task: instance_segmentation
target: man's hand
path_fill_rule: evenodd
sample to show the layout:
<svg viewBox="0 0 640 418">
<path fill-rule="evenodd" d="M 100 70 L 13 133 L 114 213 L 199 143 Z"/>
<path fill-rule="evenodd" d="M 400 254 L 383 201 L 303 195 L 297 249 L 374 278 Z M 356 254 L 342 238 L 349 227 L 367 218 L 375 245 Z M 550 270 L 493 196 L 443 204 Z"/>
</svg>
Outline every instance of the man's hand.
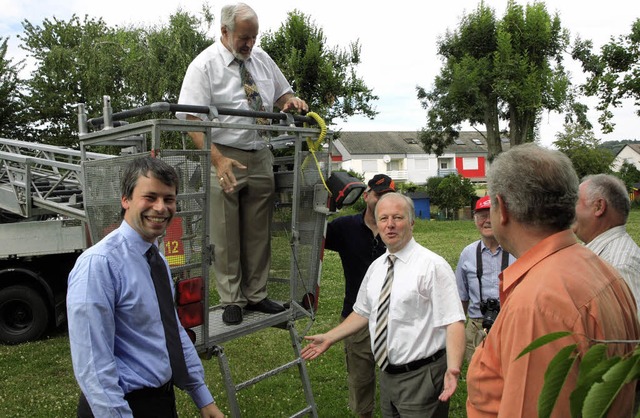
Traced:
<svg viewBox="0 0 640 418">
<path fill-rule="evenodd" d="M 458 380 L 461 373 L 459 369 L 447 369 L 444 376 L 444 385 L 443 390 L 438 399 L 443 402 L 448 401 L 455 392 L 457 388 Z"/>
<path fill-rule="evenodd" d="M 331 347 L 332 343 L 330 340 L 325 337 L 325 334 L 321 334 L 317 335 L 307 336 L 303 338 L 312 342 L 304 347 L 301 351 L 301 357 L 306 360 L 311 360 L 316 358 L 326 351 Z"/>
<path fill-rule="evenodd" d="M 307 103 L 303 100 L 294 96 L 290 96 L 286 101 L 280 109 L 284 112 L 295 110 L 300 113 L 308 111 L 308 107 Z"/>
<path fill-rule="evenodd" d="M 212 403 L 207 405 L 200 409 L 200 414 L 201 418 L 224 418 L 225 416 L 219 409 L 215 403 Z"/>
<path fill-rule="evenodd" d="M 213 162 L 217 175 L 220 186 L 226 194 L 234 191 L 235 186 L 237 186 L 237 181 L 232 168 L 245 169 L 247 168 L 236 160 L 225 157 L 220 154 Z"/>
</svg>

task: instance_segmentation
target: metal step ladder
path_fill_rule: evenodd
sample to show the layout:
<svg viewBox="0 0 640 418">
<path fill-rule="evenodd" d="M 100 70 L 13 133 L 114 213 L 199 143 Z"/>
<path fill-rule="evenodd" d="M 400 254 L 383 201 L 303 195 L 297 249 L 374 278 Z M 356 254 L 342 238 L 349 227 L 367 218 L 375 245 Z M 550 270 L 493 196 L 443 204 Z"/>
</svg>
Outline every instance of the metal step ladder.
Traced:
<svg viewBox="0 0 640 418">
<path fill-rule="evenodd" d="M 291 415 L 292 418 L 305 416 L 318 417 L 317 408 L 313 395 L 309 377 L 305 362 L 301 357 L 301 348 L 299 336 L 293 321 L 289 321 L 286 325 L 290 336 L 293 349 L 294 359 L 287 363 L 243 382 L 236 384 L 233 378 L 228 358 L 222 345 L 215 345 L 208 350 L 206 358 L 217 357 L 228 399 L 229 407 L 232 417 L 237 418 L 241 417 L 241 410 L 239 404 L 237 395 L 240 391 L 268 378 L 275 376 L 295 366 L 297 366 L 307 406 Z"/>
</svg>

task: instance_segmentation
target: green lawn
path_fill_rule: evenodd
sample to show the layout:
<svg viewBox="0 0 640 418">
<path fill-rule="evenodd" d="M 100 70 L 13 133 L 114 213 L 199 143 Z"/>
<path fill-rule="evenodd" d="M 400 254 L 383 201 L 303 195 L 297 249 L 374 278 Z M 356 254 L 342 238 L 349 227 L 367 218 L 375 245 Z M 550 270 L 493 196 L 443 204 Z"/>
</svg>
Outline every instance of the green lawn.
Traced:
<svg viewBox="0 0 640 418">
<path fill-rule="evenodd" d="M 41 341 L 15 346 L 0 346 L 0 417 L 75 417 L 78 390 L 72 371 L 67 337 L 64 330 L 57 330 Z M 236 384 L 289 362 L 294 357 L 287 331 L 273 328 L 226 343 L 224 349 L 229 361 L 233 377 Z M 306 406 L 296 367 L 243 390 L 238 394 L 240 407 L 245 417 L 287 417 Z M 341 344 L 335 346 L 321 357 L 307 364 L 319 417 L 350 417 L 347 407 L 347 385 Z M 431 221 L 417 220 L 414 232 L 417 241 L 441 255 L 454 267 L 461 249 L 477 237 L 473 223 L 469 221 Z M 318 313 L 314 323 L 299 321 L 297 328 L 301 335 L 308 325 L 312 325 L 309 333 L 318 333 L 329 329 L 338 323 L 343 295 L 343 280 L 339 258 L 336 253 L 326 251 L 324 259 Z M 218 362 L 215 358 L 203 361 L 208 383 L 222 410 L 229 414 L 228 406 Z M 451 404 L 451 417 L 465 417 L 466 384 L 462 380 Z M 178 392 L 178 404 L 180 417 L 198 417 L 198 412 L 187 396 Z M 632 211 L 628 226 L 629 234 L 640 243 L 640 210 Z"/>
</svg>

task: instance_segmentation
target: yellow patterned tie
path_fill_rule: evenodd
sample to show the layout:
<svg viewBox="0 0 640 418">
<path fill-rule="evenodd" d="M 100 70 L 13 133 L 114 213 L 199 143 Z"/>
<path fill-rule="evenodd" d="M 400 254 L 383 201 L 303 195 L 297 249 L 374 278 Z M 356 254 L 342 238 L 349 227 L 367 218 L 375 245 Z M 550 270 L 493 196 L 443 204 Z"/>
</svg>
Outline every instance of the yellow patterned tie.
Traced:
<svg viewBox="0 0 640 418">
<path fill-rule="evenodd" d="M 239 65 L 241 81 L 243 85 L 250 108 L 256 111 L 265 111 L 261 97 L 257 86 L 251 74 L 246 67 L 245 62 L 236 58 L 235 60 Z M 256 118 L 256 123 L 266 125 L 271 124 L 268 118 Z M 259 133 L 264 137 L 264 132 L 262 131 Z"/>
</svg>

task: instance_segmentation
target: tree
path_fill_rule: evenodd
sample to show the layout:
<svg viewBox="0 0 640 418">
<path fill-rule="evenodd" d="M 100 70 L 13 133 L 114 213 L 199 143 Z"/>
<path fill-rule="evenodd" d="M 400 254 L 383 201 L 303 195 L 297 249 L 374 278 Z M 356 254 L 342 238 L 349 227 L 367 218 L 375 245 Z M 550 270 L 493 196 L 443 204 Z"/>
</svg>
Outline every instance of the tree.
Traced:
<svg viewBox="0 0 640 418">
<path fill-rule="evenodd" d="M 21 130 L 20 127 L 24 126 L 25 112 L 22 100 L 23 81 L 19 77 L 19 73 L 24 66 L 24 62 L 13 63 L 11 59 L 6 58 L 8 46 L 8 38 L 0 38 L 0 137 L 4 137 L 12 139 L 28 139 L 29 135 L 25 130 Z"/>
<path fill-rule="evenodd" d="M 455 220 L 457 211 L 469 203 L 475 194 L 475 190 L 473 185 L 469 179 L 457 174 L 450 174 L 442 179 L 437 186 L 436 194 L 437 198 L 436 200 L 439 208 L 444 210 L 447 214 L 451 212 Z M 429 187 L 429 182 L 426 186 Z"/>
<path fill-rule="evenodd" d="M 463 17 L 457 30 L 446 34 L 438 43 L 438 54 L 444 59 L 444 66 L 435 80 L 433 89 L 428 91 L 422 87 L 417 86 L 417 95 L 422 105 L 427 111 L 427 126 L 422 129 L 419 136 L 425 150 L 441 155 L 446 147 L 458 136 L 463 122 L 467 122 L 480 133 L 485 132 L 490 161 L 502 151 L 500 120 L 508 121 L 508 135 L 512 146 L 535 140 L 535 130 L 542 110 L 560 111 L 571 104 L 570 83 L 562 65 L 562 53 L 568 42 L 568 34 L 561 26 L 559 16 L 551 17 L 546 10 L 545 5 L 537 2 L 524 8 L 510 1 L 502 21 L 496 21 L 494 10 L 481 2 L 475 11 Z M 483 125 L 485 129 L 477 129 L 477 125 Z"/>
<path fill-rule="evenodd" d="M 378 99 L 356 74 L 356 69 L 360 61 L 360 46 L 358 41 L 350 44 L 346 51 L 337 47 L 329 48 L 322 29 L 317 28 L 310 18 L 295 9 L 288 14 L 287 19 L 276 32 L 267 32 L 262 35 L 260 45 L 277 63 L 285 76 L 292 84 L 294 91 L 308 103 L 311 110 L 323 117 L 329 126 L 335 118 L 345 119 L 359 113 L 372 119 L 377 113 L 372 106 L 373 102 Z"/>
<path fill-rule="evenodd" d="M 27 83 L 25 102 L 32 116 L 30 124 L 38 130 L 34 140 L 59 145 L 76 146 L 77 120 L 74 107 L 76 103 L 85 103 L 89 115 L 101 115 L 104 95 L 110 96 L 114 112 L 152 103 L 156 101 L 176 101 L 184 74 L 189 63 L 198 53 L 212 42 L 201 27 L 202 21 L 186 13 L 178 11 L 170 17 L 169 27 L 161 26 L 149 28 L 124 27 L 109 28 L 102 19 L 85 17 L 82 21 L 75 15 L 67 22 L 56 19 L 45 19 L 41 26 L 35 26 L 26 20 L 22 23 L 26 33 L 19 37 L 24 43 L 21 47 L 27 51 L 36 62 L 36 67 Z M 210 15 L 205 14 L 204 21 L 210 24 Z"/>
<path fill-rule="evenodd" d="M 640 171 L 634 164 L 627 162 L 623 162 L 621 166 L 619 171 L 614 174 L 618 177 L 625 183 L 627 190 L 631 192 L 634 188 L 634 184 L 640 183 Z"/>
<path fill-rule="evenodd" d="M 577 124 L 565 124 L 565 133 L 560 133 L 556 134 L 556 140 L 553 144 L 557 147 L 557 149 L 567 155 L 572 162 L 579 178 L 583 177 L 590 174 L 610 173 L 615 156 L 607 149 L 600 147 L 600 141 L 594 136 L 593 132 Z"/>
<path fill-rule="evenodd" d="M 584 72 L 588 77 L 581 90 L 586 96 L 599 96 L 599 103 L 596 109 L 602 113 L 598 120 L 604 133 L 609 133 L 614 130 L 615 124 L 611 122 L 612 115 L 611 108 L 620 106 L 623 99 L 628 98 L 635 100 L 636 114 L 640 117 L 640 18 L 633 23 L 629 34 L 619 36 L 601 47 L 601 54 L 595 54 L 591 51 L 593 47 L 593 41 L 577 39 L 573 47 L 572 57 L 580 61 Z"/>
</svg>

